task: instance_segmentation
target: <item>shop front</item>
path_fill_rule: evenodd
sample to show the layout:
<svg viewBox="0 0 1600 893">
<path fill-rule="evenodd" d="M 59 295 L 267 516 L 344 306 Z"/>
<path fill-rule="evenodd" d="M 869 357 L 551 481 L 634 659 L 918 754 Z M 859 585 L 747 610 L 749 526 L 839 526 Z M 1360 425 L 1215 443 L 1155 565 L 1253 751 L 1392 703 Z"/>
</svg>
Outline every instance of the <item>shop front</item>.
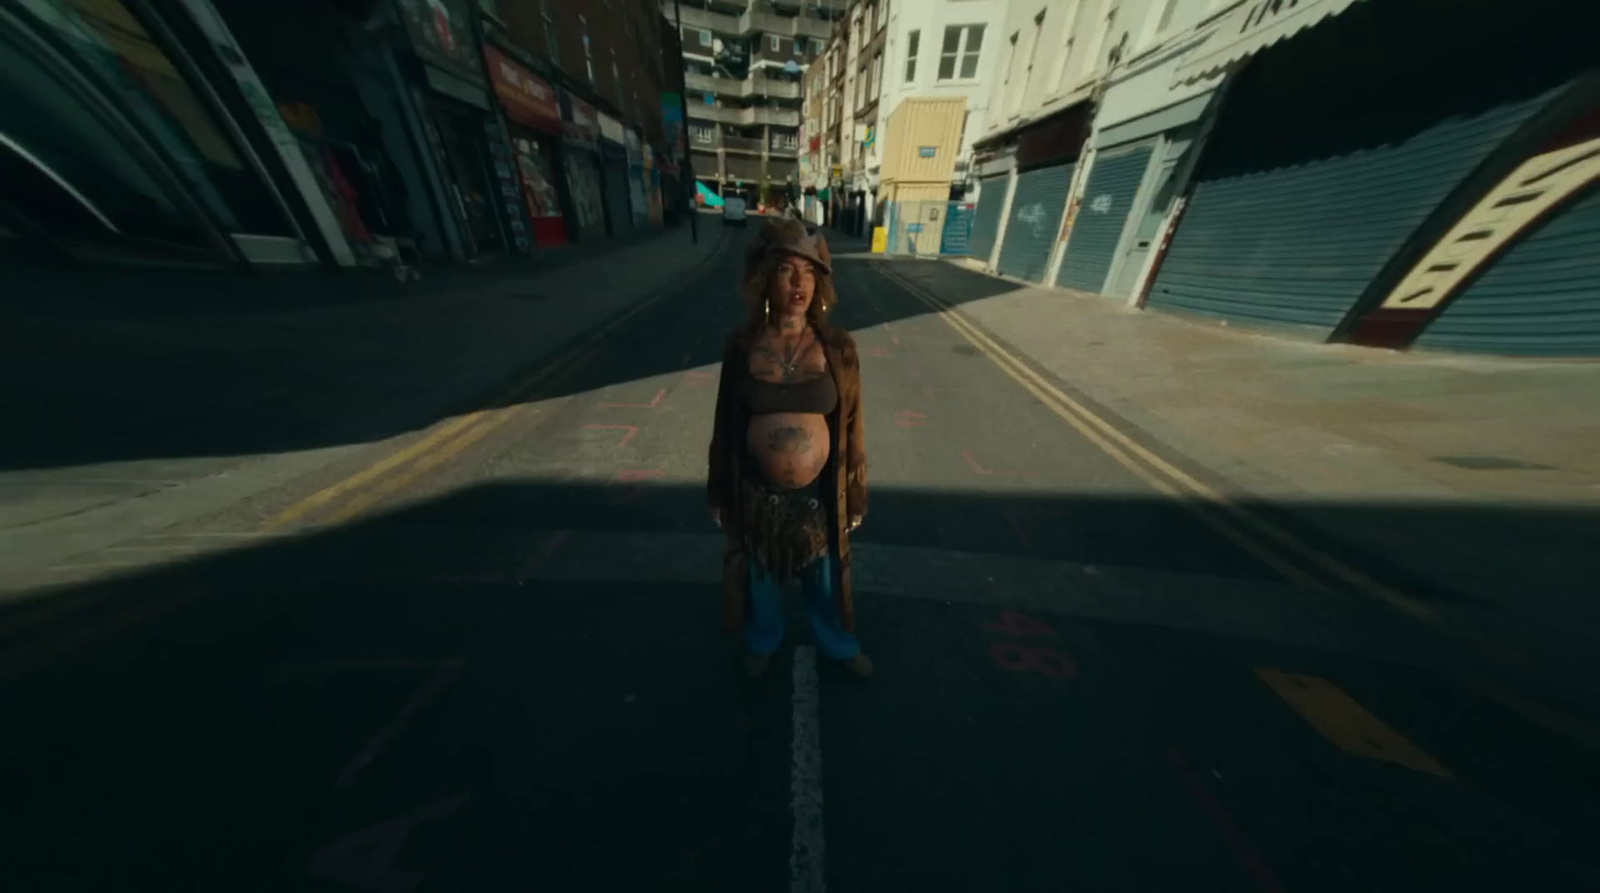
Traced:
<svg viewBox="0 0 1600 893">
<path fill-rule="evenodd" d="M 406 65 L 425 140 L 437 171 L 438 202 L 454 225 L 453 255 L 464 260 L 513 251 L 514 223 L 520 222 L 521 209 L 511 165 L 511 154 L 498 121 L 474 35 L 466 0 L 395 0 L 415 55 Z"/>
<path fill-rule="evenodd" d="M 629 127 L 624 134 L 624 142 L 627 160 L 627 174 L 629 205 L 633 229 L 642 229 L 648 226 L 650 220 L 649 179 L 646 161 L 645 148 L 637 131 Z"/>
<path fill-rule="evenodd" d="M 1032 282 L 1045 282 L 1060 234 L 1079 159 L 1089 128 L 1088 105 L 1078 105 L 1024 130 L 1019 135 L 1015 158 L 1017 174 L 1001 240 L 997 269 L 1001 274 Z"/>
<path fill-rule="evenodd" d="M 980 157 L 975 165 L 978 185 L 978 193 L 967 244 L 967 255 L 987 266 L 991 263 L 1003 226 L 1014 175 L 1015 161 L 1015 145 L 1008 152 L 993 150 Z"/>
<path fill-rule="evenodd" d="M 1258 324 L 1299 327 L 1307 336 L 1403 347 L 1450 301 L 1485 308 L 1477 323 L 1520 343 L 1494 346 L 1491 338 L 1455 340 L 1448 346 L 1471 349 L 1563 352 L 1581 310 L 1555 297 L 1568 283 L 1555 279 L 1511 289 L 1527 299 L 1503 304 L 1463 290 L 1488 281 L 1514 254 L 1509 240 L 1480 256 L 1481 246 L 1533 229 L 1502 225 L 1534 202 L 1531 190 L 1545 188 L 1553 178 L 1528 175 L 1509 195 L 1489 197 L 1520 164 L 1564 145 L 1558 137 L 1574 118 L 1573 94 L 1593 65 L 1593 33 L 1548 27 L 1563 18 L 1558 0 L 1529 0 L 1511 5 L 1474 1 L 1451 5 L 1449 40 L 1438 40 L 1440 12 L 1428 4 L 1360 2 L 1288 39 L 1258 48 L 1228 90 L 1148 292 L 1150 306 Z M 1527 36 L 1529 52 L 1507 52 L 1508 35 Z"/>
<path fill-rule="evenodd" d="M 1151 63 L 1109 81 L 1096 112 L 1089 165 L 1056 280 L 1057 285 L 1126 300 L 1136 290 L 1181 183 L 1192 166 L 1197 132 L 1216 107 L 1220 74 L 1205 76 L 1173 85 L 1175 74 L 1195 47 L 1180 44 L 1164 50 Z"/>
<path fill-rule="evenodd" d="M 650 225 L 658 227 L 663 224 L 663 208 L 661 186 L 661 160 L 659 154 L 652 147 L 646 146 L 644 156 L 646 186 L 647 186 L 648 218 Z"/>
<path fill-rule="evenodd" d="M 592 105 L 562 89 L 560 96 L 563 135 L 560 156 L 577 240 L 604 237 L 607 231 L 601 158 L 599 148 L 600 129 L 598 113 Z"/>
<path fill-rule="evenodd" d="M 556 159 L 562 120 L 559 100 L 552 86 L 493 46 L 484 45 L 484 56 L 490 79 L 505 114 L 514 173 L 527 210 L 533 244 L 541 248 L 570 242 L 560 192 L 560 181 Z"/>
<path fill-rule="evenodd" d="M 354 260 L 340 228 L 261 84 L 226 27 L 214 14 L 188 23 L 204 32 L 220 62 L 211 79 L 189 50 L 171 38 L 170 26 L 189 13 L 186 9 L 167 10 L 173 19 L 139 19 L 122 1 L 104 0 L 94 3 L 17 5 L 7 19 L 5 40 L 0 40 L 0 67 L 7 76 L 7 116 L 0 145 L 0 208 L 12 233 L 72 259 L 234 266 L 349 265 Z M 256 100 L 228 107 L 229 99 L 243 96 Z"/>
<path fill-rule="evenodd" d="M 625 129 L 620 121 L 604 113 L 599 113 L 600 137 L 600 154 L 602 166 L 604 203 L 608 229 L 613 237 L 625 235 L 633 230 L 633 212 Z"/>
</svg>

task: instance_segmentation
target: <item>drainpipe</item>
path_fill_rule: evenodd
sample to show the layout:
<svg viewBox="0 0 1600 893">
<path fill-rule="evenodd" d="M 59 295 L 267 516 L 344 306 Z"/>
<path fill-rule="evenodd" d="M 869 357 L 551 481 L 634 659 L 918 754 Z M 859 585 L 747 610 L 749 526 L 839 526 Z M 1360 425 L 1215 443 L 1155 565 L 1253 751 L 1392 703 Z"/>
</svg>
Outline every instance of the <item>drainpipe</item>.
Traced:
<svg viewBox="0 0 1600 893">
<path fill-rule="evenodd" d="M 682 51 L 681 0 L 674 0 L 675 25 L 680 46 L 679 61 L 682 85 L 679 92 L 682 119 L 680 136 L 684 150 L 683 162 L 681 172 L 689 216 L 691 236 L 693 244 L 698 244 L 698 214 L 695 190 L 696 181 L 694 176 L 692 162 L 692 153 L 689 149 L 686 129 L 688 125 L 687 104 L 687 63 Z"/>
</svg>

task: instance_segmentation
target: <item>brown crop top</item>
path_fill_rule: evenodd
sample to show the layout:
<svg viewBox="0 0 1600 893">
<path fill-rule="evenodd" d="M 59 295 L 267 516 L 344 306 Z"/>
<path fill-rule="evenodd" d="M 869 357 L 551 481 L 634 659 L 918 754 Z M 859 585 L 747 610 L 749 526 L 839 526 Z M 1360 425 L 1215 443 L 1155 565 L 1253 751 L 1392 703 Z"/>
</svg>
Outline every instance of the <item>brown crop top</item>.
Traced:
<svg viewBox="0 0 1600 893">
<path fill-rule="evenodd" d="M 745 376 L 744 401 L 747 409 L 753 416 L 779 413 L 830 414 L 838 405 L 838 392 L 831 374 L 823 373 L 808 380 L 790 383 L 776 383 L 763 381 L 752 376 Z"/>
</svg>

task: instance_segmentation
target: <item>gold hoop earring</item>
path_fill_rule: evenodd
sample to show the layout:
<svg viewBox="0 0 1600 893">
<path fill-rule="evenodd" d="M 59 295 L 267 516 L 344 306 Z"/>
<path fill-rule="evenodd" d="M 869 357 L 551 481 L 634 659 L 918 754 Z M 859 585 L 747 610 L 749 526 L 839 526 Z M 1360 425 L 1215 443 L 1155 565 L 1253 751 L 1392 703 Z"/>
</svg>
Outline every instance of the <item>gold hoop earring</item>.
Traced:
<svg viewBox="0 0 1600 893">
<path fill-rule="evenodd" d="M 770 324 L 770 297 L 765 299 L 764 300 L 764 323 Z"/>
</svg>

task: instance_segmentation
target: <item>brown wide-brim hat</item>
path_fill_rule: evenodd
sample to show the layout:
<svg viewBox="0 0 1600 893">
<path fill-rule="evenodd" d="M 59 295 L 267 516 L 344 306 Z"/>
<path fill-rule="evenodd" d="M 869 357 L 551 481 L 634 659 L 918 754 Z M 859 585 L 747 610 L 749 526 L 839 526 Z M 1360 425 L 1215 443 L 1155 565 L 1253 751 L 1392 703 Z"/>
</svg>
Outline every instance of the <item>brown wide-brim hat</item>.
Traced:
<svg viewBox="0 0 1600 893">
<path fill-rule="evenodd" d="M 815 264 L 822 272 L 831 274 L 831 256 L 822 234 L 809 231 L 803 222 L 789 218 L 766 221 L 747 251 L 747 270 L 751 270 L 766 257 L 774 253 L 785 253 L 805 258 Z"/>
</svg>

